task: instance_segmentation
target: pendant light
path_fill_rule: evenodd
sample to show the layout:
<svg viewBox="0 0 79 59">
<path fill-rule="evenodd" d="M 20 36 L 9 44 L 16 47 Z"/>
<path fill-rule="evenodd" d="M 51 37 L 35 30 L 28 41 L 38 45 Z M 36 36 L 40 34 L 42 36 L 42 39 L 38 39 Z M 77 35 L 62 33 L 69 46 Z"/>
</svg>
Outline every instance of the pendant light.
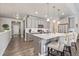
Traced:
<svg viewBox="0 0 79 59">
<path fill-rule="evenodd" d="M 52 9 L 53 7 L 53 33 L 55 33 L 56 32 L 55 27 L 56 21 L 55 16 L 56 18 L 55 9 L 57 7 L 53 6 Z"/>
<path fill-rule="evenodd" d="M 19 17 L 20 17 L 18 13 L 15 15 L 15 20 L 16 18 L 15 22 L 17 23 L 19 19 Z"/>
<path fill-rule="evenodd" d="M 52 9 L 53 7 L 53 18 L 55 21 L 55 8 L 57 7 L 53 6 Z"/>
<path fill-rule="evenodd" d="M 49 3 L 47 3 L 47 17 L 46 21 L 49 22 L 50 21 L 49 16 Z"/>
<path fill-rule="evenodd" d="M 16 17 L 16 19 L 19 20 L 19 14 L 17 12 Z"/>
</svg>

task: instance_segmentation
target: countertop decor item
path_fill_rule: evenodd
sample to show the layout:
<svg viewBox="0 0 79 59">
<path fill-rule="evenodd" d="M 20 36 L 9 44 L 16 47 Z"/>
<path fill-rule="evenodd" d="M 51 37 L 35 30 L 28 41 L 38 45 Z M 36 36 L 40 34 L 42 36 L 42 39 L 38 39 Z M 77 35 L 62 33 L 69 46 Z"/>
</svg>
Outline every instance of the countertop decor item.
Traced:
<svg viewBox="0 0 79 59">
<path fill-rule="evenodd" d="M 3 24 L 2 26 L 4 30 L 9 30 L 9 25 L 7 24 Z"/>
</svg>

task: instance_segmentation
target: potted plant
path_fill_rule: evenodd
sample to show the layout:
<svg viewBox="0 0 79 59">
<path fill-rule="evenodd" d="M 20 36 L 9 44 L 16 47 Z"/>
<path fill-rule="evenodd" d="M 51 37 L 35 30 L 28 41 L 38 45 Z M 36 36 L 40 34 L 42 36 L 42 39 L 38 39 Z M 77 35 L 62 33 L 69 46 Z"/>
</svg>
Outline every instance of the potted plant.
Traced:
<svg viewBox="0 0 79 59">
<path fill-rule="evenodd" d="M 9 30 L 9 25 L 7 24 L 3 24 L 2 26 L 4 30 Z"/>
</svg>

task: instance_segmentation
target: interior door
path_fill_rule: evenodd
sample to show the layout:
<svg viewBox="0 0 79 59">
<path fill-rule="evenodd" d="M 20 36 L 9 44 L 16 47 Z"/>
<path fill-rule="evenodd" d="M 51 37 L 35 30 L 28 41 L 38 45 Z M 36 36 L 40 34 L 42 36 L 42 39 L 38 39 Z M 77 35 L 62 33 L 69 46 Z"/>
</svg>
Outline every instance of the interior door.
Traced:
<svg viewBox="0 0 79 59">
<path fill-rule="evenodd" d="M 12 37 L 21 36 L 21 24 L 22 23 L 18 22 L 13 21 L 12 24 Z"/>
</svg>

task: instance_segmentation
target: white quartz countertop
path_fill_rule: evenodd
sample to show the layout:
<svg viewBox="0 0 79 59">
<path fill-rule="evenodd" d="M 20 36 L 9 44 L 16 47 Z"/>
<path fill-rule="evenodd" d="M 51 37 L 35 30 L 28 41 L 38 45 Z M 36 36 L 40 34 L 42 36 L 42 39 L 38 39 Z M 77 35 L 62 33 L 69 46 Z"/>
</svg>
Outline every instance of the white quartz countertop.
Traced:
<svg viewBox="0 0 79 59">
<path fill-rule="evenodd" d="M 65 34 L 63 33 L 54 33 L 56 34 L 52 33 L 45 33 L 43 34 L 31 34 L 33 35 L 40 38 L 45 39 L 50 39 L 61 36 L 65 36 Z"/>
<path fill-rule="evenodd" d="M 2 35 L 2 34 L 10 31 L 11 30 L 6 30 L 8 31 L 0 31 L 0 35 Z"/>
</svg>

